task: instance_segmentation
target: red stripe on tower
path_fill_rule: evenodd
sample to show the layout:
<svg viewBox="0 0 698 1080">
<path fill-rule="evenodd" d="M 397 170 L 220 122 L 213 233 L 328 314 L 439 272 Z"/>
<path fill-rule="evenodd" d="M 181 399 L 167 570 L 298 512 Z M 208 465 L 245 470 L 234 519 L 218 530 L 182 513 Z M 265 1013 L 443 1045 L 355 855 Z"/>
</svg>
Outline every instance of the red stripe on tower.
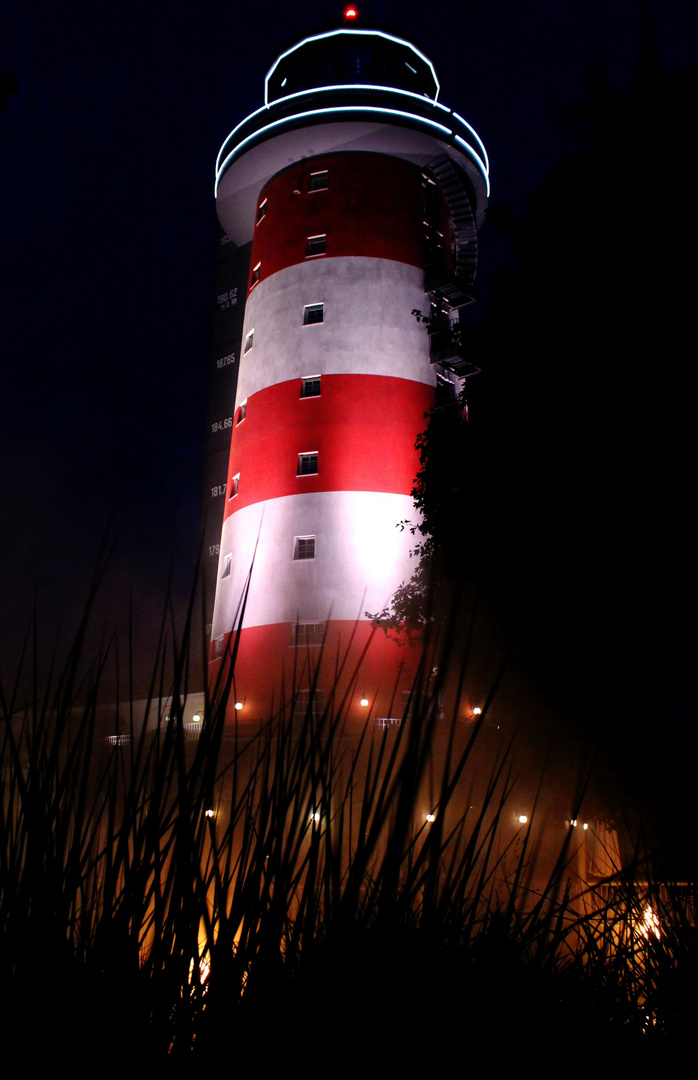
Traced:
<svg viewBox="0 0 698 1080">
<path fill-rule="evenodd" d="M 325 237 L 325 256 L 330 257 L 355 256 L 391 259 L 422 268 L 424 256 L 423 206 L 421 170 L 401 160 L 374 154 L 346 153 L 341 155 L 328 155 L 303 161 L 286 169 L 267 184 L 261 193 L 252 251 L 252 266 L 259 266 L 259 281 L 286 267 L 302 263 L 309 257 L 308 238 Z"/>
<path fill-rule="evenodd" d="M 424 426 L 424 414 L 433 404 L 434 392 L 428 385 L 392 377 L 350 374 L 320 374 L 297 378 L 258 391 L 236 409 L 228 475 L 240 477 L 236 491 L 229 490 L 224 519 L 252 503 L 309 492 L 350 490 L 398 493 L 410 492 L 420 461 L 414 446 L 414 432 Z M 314 471 L 298 472 L 298 458 L 306 447 L 318 456 Z"/>
<path fill-rule="evenodd" d="M 410 494 L 419 463 L 414 441 L 433 402 L 436 374 L 456 384 L 462 358 L 441 356 L 435 365 L 427 334 L 411 313 L 435 303 L 442 309 L 467 301 L 475 266 L 475 223 L 485 204 L 487 179 L 484 149 L 467 124 L 435 101 L 438 88 L 431 65 L 412 45 L 378 32 L 343 30 L 304 41 L 279 59 L 267 76 L 267 105 L 234 130 L 219 156 L 217 189 L 220 220 L 235 243 L 253 242 L 233 424 L 212 633 L 211 676 L 219 674 L 233 629 L 239 632 L 234 688 L 241 722 L 260 723 L 295 690 L 347 696 L 349 716 L 399 717 L 420 655 L 373 633 L 366 612 L 384 609 L 398 585 L 411 576 L 410 535 L 398 523 L 415 516 Z M 350 652 L 342 685 L 335 685 L 337 656 Z M 241 629 L 237 615 L 251 569 L 250 585 Z M 333 71 L 326 85 L 317 86 L 317 70 Z"/>
</svg>

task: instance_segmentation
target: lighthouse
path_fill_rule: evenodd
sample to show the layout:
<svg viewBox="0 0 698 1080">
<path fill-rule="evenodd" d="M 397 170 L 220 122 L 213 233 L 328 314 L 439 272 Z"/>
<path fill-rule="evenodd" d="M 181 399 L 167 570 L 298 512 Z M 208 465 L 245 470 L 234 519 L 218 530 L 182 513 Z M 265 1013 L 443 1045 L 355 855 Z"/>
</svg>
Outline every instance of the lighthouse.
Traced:
<svg viewBox="0 0 698 1080">
<path fill-rule="evenodd" d="M 446 321 L 474 296 L 478 230 L 488 198 L 488 163 L 483 145 L 468 121 L 439 101 L 439 84 L 432 62 L 415 46 L 389 33 L 347 25 L 306 38 L 279 56 L 265 76 L 264 104 L 235 127 L 220 149 L 216 170 L 216 209 L 227 242 L 249 253 L 240 337 L 231 355 L 238 370 L 234 400 L 220 403 L 231 441 L 226 475 L 214 488 L 224 503 L 208 661 L 212 683 L 234 665 L 230 713 L 240 724 L 257 725 L 292 703 L 321 710 L 332 701 L 351 719 L 371 717 L 383 724 L 400 722 L 420 656 L 374 628 L 368 613 L 381 611 L 416 568 L 409 555 L 413 537 L 400 523 L 416 519 L 411 493 L 420 462 L 414 444 L 437 393 L 457 393 L 465 361 L 427 333 L 412 313 L 430 311 Z"/>
</svg>

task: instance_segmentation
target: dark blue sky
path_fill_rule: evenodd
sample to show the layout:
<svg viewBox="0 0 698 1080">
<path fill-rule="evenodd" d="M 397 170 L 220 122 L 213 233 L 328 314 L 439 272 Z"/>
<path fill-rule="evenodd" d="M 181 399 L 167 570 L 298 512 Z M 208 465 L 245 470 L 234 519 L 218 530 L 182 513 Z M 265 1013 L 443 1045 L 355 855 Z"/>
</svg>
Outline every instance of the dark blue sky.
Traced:
<svg viewBox="0 0 698 1080">
<path fill-rule="evenodd" d="M 196 554 L 200 524 L 207 353 L 210 333 L 213 236 L 213 169 L 218 147 L 235 123 L 262 103 L 264 73 L 284 46 L 328 26 L 342 8 L 323 1 L 283 7 L 264 1 L 246 6 L 225 2 L 26 1 L 5 3 L 0 14 L 0 69 L 13 73 L 19 88 L 0 117 L 2 242 L 3 356 L 0 378 L 1 497 L 0 626 L 10 656 L 36 602 L 45 636 L 52 637 L 57 620 L 70 627 L 80 613 L 104 537 L 113 549 L 101 594 L 100 617 L 106 627 L 122 618 L 129 589 L 133 590 L 144 635 L 160 616 L 169 568 L 174 566 L 178 609 L 186 594 Z M 585 96 L 587 64 L 597 60 L 615 87 L 629 89 L 635 64 L 641 4 L 624 0 L 604 4 L 570 0 L 470 4 L 448 1 L 433 9 L 414 3 L 368 3 L 361 8 L 364 27 L 376 22 L 416 42 L 434 62 L 442 86 L 441 99 L 470 120 L 485 142 L 491 161 L 493 199 L 523 215 L 529 197 L 551 169 L 579 143 L 575 130 L 559 125 L 549 100 L 575 101 Z M 698 14 L 695 3 L 673 0 L 648 4 L 656 54 L 665 74 L 695 60 Z M 485 226 L 481 236 L 483 279 L 508 255 L 502 240 Z"/>
</svg>

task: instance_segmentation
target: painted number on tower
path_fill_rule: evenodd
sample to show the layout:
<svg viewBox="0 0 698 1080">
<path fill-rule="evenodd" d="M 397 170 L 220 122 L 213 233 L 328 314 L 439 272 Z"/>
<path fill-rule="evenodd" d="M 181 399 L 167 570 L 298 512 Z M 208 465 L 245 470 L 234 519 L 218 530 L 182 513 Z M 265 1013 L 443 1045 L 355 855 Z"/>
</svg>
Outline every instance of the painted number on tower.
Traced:
<svg viewBox="0 0 698 1080">
<path fill-rule="evenodd" d="M 216 296 L 219 307 L 219 310 L 227 309 L 237 304 L 237 294 L 238 290 L 237 287 Z"/>
</svg>

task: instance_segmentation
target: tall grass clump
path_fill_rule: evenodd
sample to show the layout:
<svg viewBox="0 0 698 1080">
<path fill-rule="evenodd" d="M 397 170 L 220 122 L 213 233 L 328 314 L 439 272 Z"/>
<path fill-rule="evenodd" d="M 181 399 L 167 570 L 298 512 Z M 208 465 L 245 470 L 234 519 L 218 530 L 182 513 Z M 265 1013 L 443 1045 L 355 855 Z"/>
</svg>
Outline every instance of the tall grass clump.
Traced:
<svg viewBox="0 0 698 1080">
<path fill-rule="evenodd" d="M 696 985 L 695 898 L 690 889 L 663 890 L 620 871 L 592 884 L 573 878 L 568 844 L 545 879 L 535 876 L 535 852 L 501 827 L 516 776 L 509 753 L 492 761 L 486 776 L 473 776 L 473 753 L 498 687 L 496 680 L 475 729 L 463 740 L 454 717 L 443 716 L 438 686 L 416 684 L 409 718 L 394 728 L 351 730 L 341 699 L 319 713 L 295 692 L 263 729 L 245 737 L 225 720 L 229 682 L 209 694 L 198 738 L 192 740 L 183 717 L 188 694 L 189 620 L 180 639 L 163 635 L 155 648 L 144 722 L 136 722 L 129 699 L 122 704 L 120 733 L 104 729 L 100 706 L 107 656 L 85 666 L 86 619 L 64 666 L 43 676 L 29 660 L 30 690 L 21 693 L 22 677 L 2 689 L 0 860 L 1 972 L 8 1060 L 153 1065 L 169 1061 L 273 1067 L 296 1061 L 419 1068 L 452 1064 L 466 1052 L 516 1062 L 523 1051 L 574 1048 L 581 1030 L 596 1054 L 619 1050 L 627 1056 L 677 1046 L 691 1030 Z M 421 815 L 428 779 L 431 819 Z"/>
</svg>

